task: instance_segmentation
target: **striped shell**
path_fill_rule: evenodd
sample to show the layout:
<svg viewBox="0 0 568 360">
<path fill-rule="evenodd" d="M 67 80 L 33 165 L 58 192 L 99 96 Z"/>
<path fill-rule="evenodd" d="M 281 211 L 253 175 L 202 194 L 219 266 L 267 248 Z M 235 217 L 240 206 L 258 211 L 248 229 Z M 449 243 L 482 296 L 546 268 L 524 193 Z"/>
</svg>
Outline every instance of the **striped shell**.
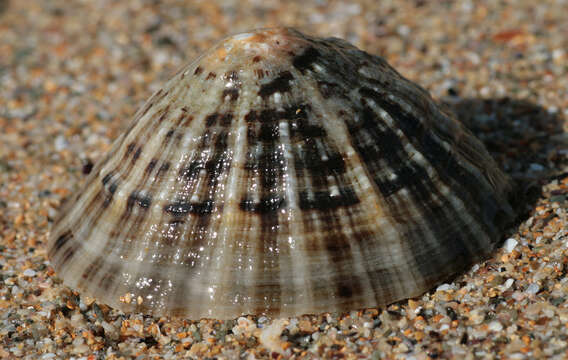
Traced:
<svg viewBox="0 0 568 360">
<path fill-rule="evenodd" d="M 121 310 L 191 317 L 232 318 L 246 313 L 285 316 L 373 307 L 419 295 L 489 255 L 498 243 L 501 231 L 514 215 L 507 199 L 511 190 L 507 180 L 479 141 L 464 126 L 440 110 L 426 91 L 401 76 L 381 58 L 365 53 L 339 38 L 315 39 L 288 28 L 262 29 L 227 38 L 178 73 L 142 107 L 128 129 L 115 142 L 109 154 L 96 165 L 82 189 L 68 202 L 55 224 L 49 242 L 49 258 L 63 282 Z"/>
</svg>

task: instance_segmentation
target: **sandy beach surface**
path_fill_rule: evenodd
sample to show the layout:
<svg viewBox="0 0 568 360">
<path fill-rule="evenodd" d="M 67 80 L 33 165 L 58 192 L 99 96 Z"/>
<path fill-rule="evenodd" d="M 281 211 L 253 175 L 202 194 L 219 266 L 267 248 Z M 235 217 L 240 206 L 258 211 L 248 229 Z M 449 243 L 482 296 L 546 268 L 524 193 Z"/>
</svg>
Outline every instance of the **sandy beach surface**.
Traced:
<svg viewBox="0 0 568 360">
<path fill-rule="evenodd" d="M 141 1 L 38 1 L 0 0 L 0 358 L 69 359 L 277 359 L 281 358 L 334 359 L 492 359 L 568 358 L 568 239 L 567 235 L 568 157 L 568 1 L 310 1 Z M 489 260 L 418 298 L 402 301 L 384 308 L 277 319 L 249 316 L 228 321 L 182 319 L 122 313 L 64 286 L 49 263 L 45 250 L 49 231 L 62 201 L 79 188 L 93 163 L 101 158 L 141 104 L 181 67 L 222 37 L 250 29 L 278 25 L 292 26 L 312 35 L 341 37 L 372 54 L 381 55 L 406 77 L 420 84 L 451 109 L 471 128 L 517 185 L 519 221 L 502 235 L 504 244 Z"/>
</svg>

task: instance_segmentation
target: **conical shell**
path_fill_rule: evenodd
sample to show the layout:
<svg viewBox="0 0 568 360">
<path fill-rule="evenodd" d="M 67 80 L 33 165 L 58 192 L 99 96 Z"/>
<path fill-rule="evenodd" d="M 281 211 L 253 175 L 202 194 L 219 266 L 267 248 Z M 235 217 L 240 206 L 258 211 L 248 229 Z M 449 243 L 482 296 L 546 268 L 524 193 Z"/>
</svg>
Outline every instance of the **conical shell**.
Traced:
<svg viewBox="0 0 568 360">
<path fill-rule="evenodd" d="M 117 139 L 108 155 L 96 165 L 81 191 L 64 207 L 49 240 L 49 258 L 63 282 L 121 310 L 191 317 L 231 318 L 244 314 L 283 316 L 374 307 L 421 294 L 488 255 L 498 242 L 502 228 L 514 216 L 507 200 L 510 190 L 507 180 L 479 141 L 458 122 L 440 110 L 426 91 L 401 76 L 380 57 L 372 56 L 337 38 L 323 39 L 309 37 L 291 29 L 276 28 L 236 35 L 224 40 L 177 74 L 142 107 L 126 132 Z"/>
</svg>

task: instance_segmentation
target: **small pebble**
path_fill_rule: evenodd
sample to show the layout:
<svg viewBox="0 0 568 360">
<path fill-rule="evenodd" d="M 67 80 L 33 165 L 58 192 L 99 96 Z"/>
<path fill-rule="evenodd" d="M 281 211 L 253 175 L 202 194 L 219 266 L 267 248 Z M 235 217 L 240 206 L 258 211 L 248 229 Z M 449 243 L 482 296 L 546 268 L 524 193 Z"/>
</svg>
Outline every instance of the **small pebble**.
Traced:
<svg viewBox="0 0 568 360">
<path fill-rule="evenodd" d="M 479 309 L 475 309 L 470 312 L 469 318 L 473 325 L 478 325 L 482 323 L 485 317 L 485 313 L 483 310 Z"/>
<path fill-rule="evenodd" d="M 489 330 L 497 332 L 501 331 L 503 328 L 502 324 L 500 322 L 496 321 L 492 321 L 488 326 Z"/>
<path fill-rule="evenodd" d="M 505 242 L 503 246 L 504 250 L 508 253 L 511 253 L 514 249 L 517 246 L 518 242 L 516 239 L 512 238 L 508 238 Z"/>
<path fill-rule="evenodd" d="M 259 340 L 261 344 L 270 350 L 270 351 L 284 355 L 289 355 L 289 351 L 285 350 L 284 343 L 281 338 L 281 335 L 286 326 L 287 320 L 283 319 L 276 319 L 268 326 L 264 328 L 260 334 Z"/>
<path fill-rule="evenodd" d="M 260 328 L 264 327 L 269 320 L 267 317 L 263 316 L 262 316 L 257 319 L 258 326 Z"/>
<path fill-rule="evenodd" d="M 529 285 L 525 291 L 527 293 L 533 295 L 538 293 L 540 289 L 539 285 L 535 283 L 533 283 Z"/>
<path fill-rule="evenodd" d="M 36 276 L 36 271 L 35 271 L 32 269 L 26 269 L 25 271 L 24 269 L 23 275 L 28 277 L 32 277 Z"/>
<path fill-rule="evenodd" d="M 513 284 L 515 280 L 511 278 L 510 278 L 505 281 L 505 282 L 502 286 L 503 290 L 505 290 L 511 287 Z"/>
<path fill-rule="evenodd" d="M 67 148 L 69 145 L 68 141 L 67 141 L 63 135 L 58 135 L 55 139 L 55 143 L 54 143 L 56 151 L 61 151 Z"/>
</svg>

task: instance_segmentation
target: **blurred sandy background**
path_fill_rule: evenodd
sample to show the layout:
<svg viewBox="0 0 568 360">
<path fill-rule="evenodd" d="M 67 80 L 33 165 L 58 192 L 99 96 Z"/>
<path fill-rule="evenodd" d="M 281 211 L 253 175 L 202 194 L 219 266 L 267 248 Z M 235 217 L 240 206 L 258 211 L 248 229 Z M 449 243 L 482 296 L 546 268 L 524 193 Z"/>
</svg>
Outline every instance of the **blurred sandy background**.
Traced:
<svg viewBox="0 0 568 360">
<path fill-rule="evenodd" d="M 568 103 L 568 1 L 347 1 L 40 1 L 0 0 L 0 357 L 5 358 L 194 358 L 246 359 L 261 358 L 409 358 L 564 358 L 568 356 L 567 247 L 566 231 L 568 182 L 566 122 Z M 276 321 L 262 317 L 245 317 L 229 321 L 172 319 L 123 314 L 63 287 L 48 264 L 45 249 L 47 234 L 61 201 L 78 188 L 91 164 L 100 158 L 139 106 L 179 68 L 222 37 L 253 28 L 279 25 L 294 26 L 309 34 L 342 37 L 366 51 L 383 56 L 405 76 L 418 83 L 458 113 L 461 119 L 484 141 L 497 160 L 518 184 L 520 221 L 504 236 L 505 248 L 464 275 L 419 298 L 382 308 L 343 314 L 323 314 Z"/>
</svg>

